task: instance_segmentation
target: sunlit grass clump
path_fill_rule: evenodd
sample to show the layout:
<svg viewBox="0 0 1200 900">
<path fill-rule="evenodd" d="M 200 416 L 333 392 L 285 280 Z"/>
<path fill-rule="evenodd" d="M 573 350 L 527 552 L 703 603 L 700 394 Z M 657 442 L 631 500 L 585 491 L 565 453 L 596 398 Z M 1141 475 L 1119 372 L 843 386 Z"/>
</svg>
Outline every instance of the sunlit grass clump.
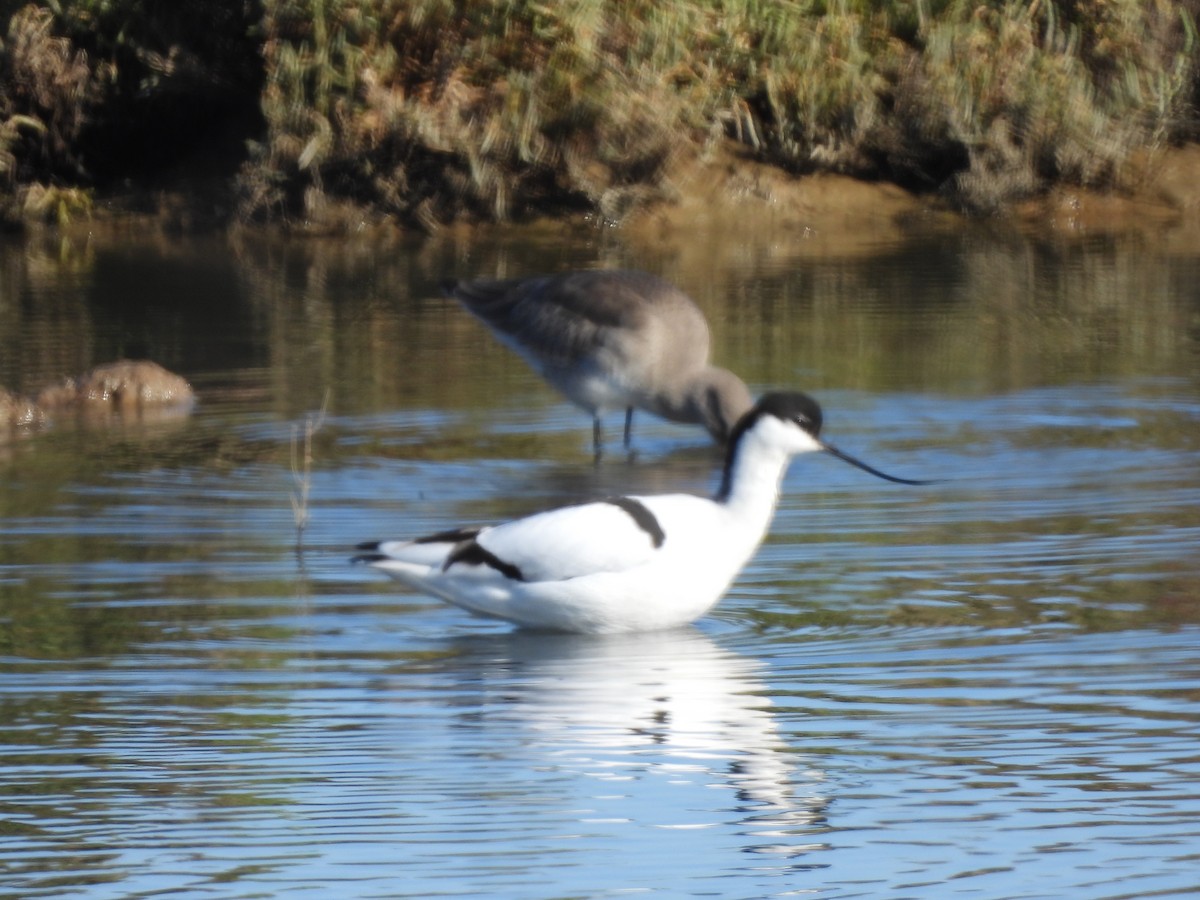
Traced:
<svg viewBox="0 0 1200 900">
<path fill-rule="evenodd" d="M 267 136 L 244 175 L 245 208 L 250 214 L 317 215 L 330 204 L 350 201 L 431 225 L 464 214 L 501 218 L 550 207 L 578 207 L 617 219 L 633 205 L 668 191 L 667 175 L 677 153 L 700 154 L 717 139 L 733 139 L 759 157 L 798 171 L 835 170 L 943 192 L 964 206 L 989 209 L 1053 183 L 1111 185 L 1131 152 L 1186 135 L 1194 128 L 1196 53 L 1192 3 L 1079 0 L 1072 2 L 796 2 L 740 0 L 725 3 L 576 0 L 563 3 L 322 0 L 279 0 L 267 3 Z"/>
</svg>

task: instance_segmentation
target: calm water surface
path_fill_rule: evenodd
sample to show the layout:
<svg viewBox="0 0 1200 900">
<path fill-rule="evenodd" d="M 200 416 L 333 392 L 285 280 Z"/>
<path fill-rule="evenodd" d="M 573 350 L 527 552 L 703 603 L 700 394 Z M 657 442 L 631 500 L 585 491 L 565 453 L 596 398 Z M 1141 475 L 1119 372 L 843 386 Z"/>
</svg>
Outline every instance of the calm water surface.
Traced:
<svg viewBox="0 0 1200 900">
<path fill-rule="evenodd" d="M 615 233 L 504 233 L 399 244 L 130 239 L 0 245 L 0 386 L 22 392 L 119 356 L 148 356 L 189 377 L 202 398 L 190 419 L 60 428 L 0 445 L 0 896 L 8 898 L 603 897 L 640 893 L 678 897 L 1113 898 L 1196 895 L 1200 845 L 1200 257 L 1165 253 L 1147 239 L 1033 239 L 966 232 L 915 234 L 910 242 L 846 247 L 796 235 L 651 248 Z M 710 490 L 719 458 L 700 432 L 641 418 L 633 459 L 615 451 L 592 466 L 589 424 L 434 290 L 438 278 L 619 265 L 658 271 L 693 293 L 712 319 L 718 357 L 754 387 L 801 386 L 822 399 L 832 441 L 895 474 L 943 479 L 924 489 L 885 484 L 826 457 L 793 464 L 771 537 L 715 612 L 688 630 L 606 638 L 528 634 L 476 619 L 346 564 L 353 543 L 505 517 L 616 491 Z M 307 527 L 298 544 L 292 501 L 300 492 L 305 428 L 327 404 L 311 442 Z"/>
</svg>

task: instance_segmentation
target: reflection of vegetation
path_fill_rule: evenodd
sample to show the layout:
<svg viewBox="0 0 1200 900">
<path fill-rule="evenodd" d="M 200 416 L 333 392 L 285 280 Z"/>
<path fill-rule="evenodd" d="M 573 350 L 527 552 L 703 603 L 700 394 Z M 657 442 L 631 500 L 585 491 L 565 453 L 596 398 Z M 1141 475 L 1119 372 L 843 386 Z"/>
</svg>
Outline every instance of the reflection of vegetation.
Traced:
<svg viewBox="0 0 1200 900">
<path fill-rule="evenodd" d="M 1091 241 L 1085 246 L 1012 240 L 1005 243 L 974 233 L 912 235 L 912 242 L 871 256 L 773 257 L 765 261 L 708 253 L 709 245 L 613 250 L 561 239 L 554 246 L 514 229 L 497 241 L 462 246 L 451 236 L 424 242 L 419 250 L 390 242 L 298 242 L 245 240 L 232 255 L 206 243 L 92 242 L 83 257 L 56 257 L 35 246 L 27 253 L 7 251 L 0 262 L 0 283 L 9 297 L 37 294 L 37 304 L 0 304 L 0 386 L 31 395 L 56 376 L 129 351 L 130 335 L 171 369 L 187 374 L 216 370 L 249 372 L 289 422 L 320 406 L 328 388 L 331 412 L 340 415 L 396 409 L 513 411 L 513 394 L 532 383 L 528 371 L 475 322 L 437 294 L 436 279 L 448 273 L 500 275 L 577 265 L 633 263 L 664 274 L 694 295 L 714 323 L 715 357 L 755 385 L 803 384 L 812 389 L 991 391 L 1134 374 L 1145 376 L 1183 371 L 1195 350 L 1196 309 L 1188 264 L 1148 258 L 1140 239 Z M 454 434 L 438 426 L 461 455 L 479 450 L 479 430 L 467 422 Z M 207 433 L 213 456 L 244 454 L 245 441 Z M 515 433 L 502 438 L 515 454 L 531 438 Z M 554 394 L 534 390 L 533 397 L 553 404 Z M 427 457 L 437 449 L 414 447 L 406 451 Z"/>
<path fill-rule="evenodd" d="M 103 296 L 154 283 L 152 347 L 209 347 L 223 369 L 220 383 L 197 381 L 201 398 L 197 419 L 174 429 L 44 436 L 4 458 L 0 518 L 30 520 L 57 506 L 64 484 L 103 485 L 154 469 L 169 472 L 173 487 L 209 475 L 230 488 L 230 508 L 217 512 L 201 549 L 182 541 L 135 547 L 88 531 L 10 541 L 4 564 L 39 566 L 107 560 L 153 576 L 130 595 L 100 598 L 100 609 L 38 606 L 45 583 L 0 587 L 0 618 L 18 623 L 5 637 L 21 643 L 16 655 L 62 657 L 120 653 L 122 641 L 155 643 L 170 628 L 190 637 L 212 627 L 204 601 L 185 612 L 139 606 L 160 594 L 202 601 L 237 590 L 236 579 L 209 581 L 202 553 L 222 554 L 243 537 L 239 510 L 271 510 L 248 549 L 270 553 L 287 544 L 290 424 L 319 406 L 328 387 L 330 418 L 312 437 L 313 502 L 322 510 L 324 479 L 368 460 L 415 495 L 436 474 L 439 490 L 455 493 L 456 514 L 473 523 L 507 518 L 518 504 L 550 505 L 550 474 L 540 470 L 533 490 L 490 494 L 493 484 L 510 484 L 512 460 L 579 460 L 586 452 L 575 429 L 531 428 L 558 399 L 459 308 L 434 295 L 434 278 L 466 259 L 479 275 L 530 270 L 548 259 L 590 262 L 606 251 L 523 240 L 508 228 L 502 241 L 459 247 L 451 237 L 422 242 L 419 251 L 391 243 L 246 240 L 222 257 L 205 240 L 192 248 L 219 277 L 201 275 L 184 242 L 94 242 L 84 258 L 8 254 L 0 274 L 7 296 L 39 295 L 41 303 L 0 305 L 4 373 L 49 355 L 84 360 L 127 315 L 139 323 L 146 308 L 103 307 Z M 922 426 L 946 453 L 975 453 L 997 426 L 988 420 L 999 393 L 1092 380 L 1124 385 L 1127 378 L 1177 377 L 1194 369 L 1196 315 L 1191 264 L 1149 257 L 1140 241 L 1092 241 L 1085 247 L 937 234 L 875 256 L 790 260 L 750 271 L 702 259 L 687 247 L 676 257 L 641 257 L 648 268 L 664 272 L 692 291 L 716 324 L 717 356 L 755 384 L 800 384 L 815 391 L 926 391 L 952 402 L 955 395 L 982 396 L 986 405 Z M 1194 424 L 1167 404 L 1131 405 L 1126 423 L 1081 412 L 1081 422 L 1016 422 L 1012 435 L 1032 451 L 1130 452 L 1146 446 L 1183 454 L 1197 448 Z M 980 584 L 955 601 L 906 601 L 920 592 L 900 583 L 878 602 L 902 623 L 993 624 L 1048 621 L 1035 588 L 1011 588 L 994 600 Z M 1164 581 L 1159 620 L 1193 616 L 1186 577 Z M 872 617 L 820 599 L 797 622 L 860 625 Z M 1100 534 L 1107 525 L 1091 512 L 1035 525 L 1048 534 Z M 179 291 L 197 284 L 228 302 L 217 316 L 191 315 Z M 1062 614 L 1086 628 L 1087 607 L 1113 607 L 1118 621 L 1136 622 L 1096 589 L 1077 610 L 1064 603 Z M 835 442 L 854 432 L 854 411 L 831 401 L 828 427 Z M 295 582 L 283 577 L 245 587 L 258 595 L 294 598 Z M 1028 524 L 999 517 L 987 535 L 1014 541 Z M 931 546 L 962 544 L 962 535 L 952 527 L 924 539 Z M 695 462 L 697 490 L 709 485 L 712 459 L 703 453 Z M 78 508 L 81 521 L 105 506 L 102 498 Z M 1137 398 L 1178 390 L 1137 384 Z M 390 508 L 391 500 L 366 493 L 363 505 Z M 567 500 L 581 485 L 569 481 L 552 500 Z M 885 438 L 893 448 L 908 448 L 903 430 Z M 146 607 L 160 622 L 144 633 Z"/>
<path fill-rule="evenodd" d="M 1093 575 L 1081 582 L 1077 572 L 1061 579 L 1053 577 L 1016 579 L 1011 572 L 999 582 L 967 580 L 950 565 L 940 568 L 935 577 L 872 578 L 872 589 L 856 592 L 834 582 L 822 584 L 777 582 L 770 585 L 772 596 L 794 596 L 787 609 L 776 598 L 767 609 L 745 600 L 738 604 L 737 618 L 764 630 L 776 629 L 789 634 L 815 629 L 856 633 L 875 628 L 972 629 L 991 634 L 1009 629 L 1024 631 L 1042 629 L 1095 632 L 1200 626 L 1200 576 L 1189 571 L 1161 572 L 1148 566 L 1134 577 L 1126 563 L 1110 578 L 1097 562 Z M 936 536 L 951 546 L 962 537 L 961 528 L 957 535 Z M 852 583 L 859 573 L 850 568 L 840 576 Z M 1049 534 L 1057 523 L 1042 524 Z M 744 593 L 737 584 L 731 594 Z M 1094 525 L 1088 521 L 1083 532 Z M 909 536 L 919 541 L 920 533 Z"/>
<path fill-rule="evenodd" d="M 48 557 L 55 557 L 83 572 L 123 566 L 130 582 L 107 590 L 47 574 L 0 586 L 0 615 L 6 624 L 0 635 L 0 656 L 24 660 L 112 660 L 141 648 L 172 641 L 233 639 L 278 641 L 294 633 L 250 624 L 230 625 L 238 616 L 253 620 L 273 612 L 291 612 L 295 581 L 282 577 L 273 582 L 257 581 L 237 586 L 231 581 L 216 582 L 208 570 L 195 575 L 176 574 L 187 567 L 178 557 L 186 550 L 186 544 L 135 557 L 118 538 L 73 540 L 59 535 L 55 540 L 39 540 L 5 552 L 5 565 L 49 566 Z M 247 651 L 247 665 L 270 668 L 273 654 L 265 651 Z M 155 587 L 163 596 L 188 598 L 192 602 L 152 605 Z M 279 598 L 274 610 L 262 606 L 264 595 Z M 243 606 L 230 597 L 242 593 L 256 601 Z M 225 549 L 215 541 L 207 553 L 218 554 Z M 105 602 L 83 603 L 86 597 L 100 597 Z M 226 652 L 231 661 L 238 655 L 234 650 Z M 193 563 L 192 569 L 203 569 L 203 563 Z M 139 582 L 139 572 L 149 583 Z M 286 665 L 281 657 L 274 665 Z"/>
<path fill-rule="evenodd" d="M 240 175 L 241 210 L 245 216 L 359 222 L 363 207 L 425 226 L 466 214 L 501 218 L 533 209 L 586 208 L 613 219 L 647 198 L 668 193 L 672 163 L 728 138 L 759 157 L 794 170 L 838 170 L 949 192 L 968 205 L 988 208 L 1052 182 L 1113 183 L 1131 152 L 1195 134 L 1197 0 L 1092 2 L 1007 0 L 906 2 L 741 0 L 727 3 L 488 0 L 266 0 L 242 3 L 69 0 L 22 6 L 8 0 L 0 8 L 13 12 L 0 56 L 0 176 L 70 188 L 184 160 L 197 140 L 232 136 L 222 159 L 245 159 L 237 140 L 262 137 Z"/>
<path fill-rule="evenodd" d="M 1125 375 L 1149 376 L 1180 371 L 1181 361 L 1195 352 L 1196 305 L 1184 285 L 1188 266 L 1138 259 L 1141 241 L 1092 242 L 1085 247 L 1019 241 L 1003 245 L 985 237 L 940 235 L 869 258 L 813 260 L 779 267 L 718 291 L 738 292 L 736 317 L 727 311 L 729 300 L 719 294 L 708 308 L 711 315 L 725 316 L 723 362 L 753 383 L 781 383 L 801 372 L 810 388 L 934 388 L 953 391 L 1011 389 Z M 698 258 L 690 276 L 680 267 L 680 282 L 715 278 Z M 762 342 L 763 322 L 774 328 L 774 340 Z"/>
</svg>

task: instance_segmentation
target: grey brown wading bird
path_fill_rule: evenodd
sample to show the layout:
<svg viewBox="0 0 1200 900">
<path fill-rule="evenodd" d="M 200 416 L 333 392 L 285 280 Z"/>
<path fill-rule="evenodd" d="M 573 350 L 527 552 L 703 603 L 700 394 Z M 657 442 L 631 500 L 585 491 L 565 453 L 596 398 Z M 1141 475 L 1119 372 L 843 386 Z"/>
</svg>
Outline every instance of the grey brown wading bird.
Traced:
<svg viewBox="0 0 1200 900">
<path fill-rule="evenodd" d="M 625 409 L 624 444 L 630 446 L 633 409 L 641 409 L 672 421 L 703 425 L 717 442 L 725 443 L 739 419 L 754 405 L 745 382 L 729 371 L 709 364 L 710 334 L 703 314 L 691 298 L 669 282 L 645 272 L 599 269 L 506 280 L 444 281 L 441 288 L 492 330 L 496 337 L 523 357 L 545 380 L 593 417 L 593 442 L 597 457 L 602 451 L 602 416 L 609 411 Z"/>
</svg>

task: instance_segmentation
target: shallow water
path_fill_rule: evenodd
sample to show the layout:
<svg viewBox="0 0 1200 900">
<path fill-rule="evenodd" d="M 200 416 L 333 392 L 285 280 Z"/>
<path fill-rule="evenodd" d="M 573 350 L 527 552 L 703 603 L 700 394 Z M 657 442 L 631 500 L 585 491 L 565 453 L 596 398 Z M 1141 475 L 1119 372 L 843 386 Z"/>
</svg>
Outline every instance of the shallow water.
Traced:
<svg viewBox="0 0 1200 900">
<path fill-rule="evenodd" d="M 23 391 L 119 356 L 149 356 L 192 379 L 202 400 L 190 419 L 54 429 L 0 447 L 0 897 L 597 897 L 639 892 L 686 897 L 1163 897 L 1195 894 L 1200 822 L 1200 264 L 1131 239 L 1032 240 L 984 233 L 915 233 L 910 243 L 841 251 L 797 237 L 649 250 L 610 232 L 515 232 L 404 245 L 140 240 L 0 246 L 0 386 Z M 885 484 L 826 457 L 795 462 L 769 540 L 716 610 L 692 628 L 667 633 L 596 638 L 529 634 L 470 617 L 346 563 L 354 542 L 492 520 L 604 493 L 711 489 L 718 458 L 698 431 L 639 418 L 633 459 L 619 452 L 619 421 L 610 423 L 611 452 L 593 467 L 588 423 L 462 314 L 435 297 L 442 275 L 512 274 L 587 265 L 632 265 L 663 273 L 693 293 L 712 319 L 718 357 L 754 387 L 803 386 L 822 400 L 830 440 L 892 473 L 943 480 L 923 489 Z M 298 540 L 291 500 L 301 491 L 305 428 L 327 404 L 311 443 L 307 528 Z"/>
</svg>

